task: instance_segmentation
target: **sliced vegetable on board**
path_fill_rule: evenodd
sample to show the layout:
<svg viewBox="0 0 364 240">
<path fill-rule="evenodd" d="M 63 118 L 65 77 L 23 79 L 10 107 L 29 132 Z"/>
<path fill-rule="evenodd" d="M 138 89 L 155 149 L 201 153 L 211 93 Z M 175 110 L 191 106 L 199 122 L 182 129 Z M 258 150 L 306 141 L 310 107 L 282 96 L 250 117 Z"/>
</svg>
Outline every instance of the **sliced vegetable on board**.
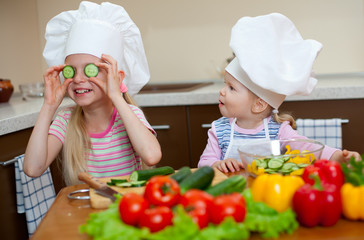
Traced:
<svg viewBox="0 0 364 240">
<path fill-rule="evenodd" d="M 340 193 L 340 189 L 336 187 L 336 185 L 325 182 L 321 182 L 319 176 L 314 174 L 310 175 L 315 182 L 314 186 L 308 183 L 298 189 L 295 193 L 292 200 L 293 208 L 297 215 L 298 222 L 304 226 L 309 227 L 313 227 L 319 225 L 326 227 L 335 225 L 341 217 L 342 205 Z"/>
</svg>

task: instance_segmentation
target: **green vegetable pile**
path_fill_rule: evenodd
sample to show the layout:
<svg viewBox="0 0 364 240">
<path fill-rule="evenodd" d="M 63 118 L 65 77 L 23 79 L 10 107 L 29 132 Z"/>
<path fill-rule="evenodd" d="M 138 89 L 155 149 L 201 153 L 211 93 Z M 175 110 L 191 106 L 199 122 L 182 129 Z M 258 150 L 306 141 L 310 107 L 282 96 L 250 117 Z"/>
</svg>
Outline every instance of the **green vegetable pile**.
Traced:
<svg viewBox="0 0 364 240">
<path fill-rule="evenodd" d="M 179 240 L 187 240 L 232 239 L 248 239 L 251 233 L 257 233 L 266 238 L 272 238 L 277 237 L 282 233 L 292 233 L 298 226 L 294 212 L 290 209 L 284 212 L 280 213 L 269 207 L 265 203 L 253 201 L 250 190 L 246 189 L 242 193 L 246 201 L 248 213 L 244 222 L 240 223 L 235 222 L 232 218 L 226 218 L 221 224 L 217 225 L 211 224 L 202 230 L 194 223 L 184 210 L 182 206 L 177 206 L 175 210 L 173 221 L 173 226 L 169 226 L 162 230 L 152 234 L 147 228 L 140 229 L 123 223 L 120 218 L 118 208 L 120 198 L 109 206 L 107 210 L 91 214 L 86 224 L 80 227 L 80 233 L 86 233 L 91 236 L 96 240 L 109 240 L 127 239 L 131 240 L 135 239 L 154 240 L 170 239 Z"/>
</svg>

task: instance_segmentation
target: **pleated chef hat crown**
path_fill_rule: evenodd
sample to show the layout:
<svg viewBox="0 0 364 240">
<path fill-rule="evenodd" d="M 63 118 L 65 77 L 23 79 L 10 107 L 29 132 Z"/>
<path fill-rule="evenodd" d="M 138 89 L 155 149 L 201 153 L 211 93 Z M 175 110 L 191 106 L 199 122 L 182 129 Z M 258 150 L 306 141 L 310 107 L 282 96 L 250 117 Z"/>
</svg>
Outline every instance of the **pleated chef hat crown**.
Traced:
<svg viewBox="0 0 364 240">
<path fill-rule="evenodd" d="M 225 69 L 229 73 L 259 97 L 266 101 L 271 106 L 276 109 L 281 105 L 286 96 L 295 95 L 309 95 L 317 83 L 317 79 L 314 78 L 312 70 L 314 61 L 322 48 L 322 44 L 314 40 L 304 40 L 292 22 L 286 17 L 278 13 L 271 14 L 255 17 L 244 17 L 239 20 L 232 29 L 230 45 L 236 57 L 233 60 Z"/>
<path fill-rule="evenodd" d="M 128 88 L 129 94 L 134 95 L 149 81 L 150 75 L 147 61 L 139 29 L 131 19 L 123 7 L 106 2 L 99 4 L 84 1 L 81 2 L 78 10 L 73 10 L 60 13 L 48 22 L 45 35 L 46 43 L 43 53 L 45 59 L 49 66 L 64 64 L 65 58 L 69 55 L 83 53 L 90 54 L 100 58 L 102 54 L 106 54 L 110 55 L 117 60 L 119 70 L 124 71 L 125 77 L 124 82 Z"/>
</svg>

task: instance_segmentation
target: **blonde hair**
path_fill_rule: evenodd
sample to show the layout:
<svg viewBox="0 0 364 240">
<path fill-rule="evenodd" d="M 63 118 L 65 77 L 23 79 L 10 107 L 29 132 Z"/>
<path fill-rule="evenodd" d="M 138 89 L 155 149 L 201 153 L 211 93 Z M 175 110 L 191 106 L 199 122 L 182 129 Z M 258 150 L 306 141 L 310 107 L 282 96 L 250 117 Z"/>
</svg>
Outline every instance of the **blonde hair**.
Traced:
<svg viewBox="0 0 364 240">
<path fill-rule="evenodd" d="M 294 118 L 291 114 L 287 113 L 273 113 L 273 117 L 276 122 L 279 123 L 283 123 L 285 121 L 289 121 L 289 125 L 290 124 L 292 128 L 296 130 L 297 126 L 296 127 L 296 122 Z"/>
<path fill-rule="evenodd" d="M 82 107 L 77 105 L 73 110 L 67 127 L 66 134 L 63 151 L 63 162 L 62 166 L 63 170 L 63 177 L 66 185 L 72 185 L 80 183 L 78 179 L 78 174 L 81 172 L 87 172 L 87 162 L 89 151 L 91 151 L 91 143 L 90 138 L 85 126 L 84 117 L 84 113 Z M 128 104 L 131 104 L 136 106 L 135 102 L 132 98 L 128 93 L 123 93 L 123 97 Z"/>
</svg>

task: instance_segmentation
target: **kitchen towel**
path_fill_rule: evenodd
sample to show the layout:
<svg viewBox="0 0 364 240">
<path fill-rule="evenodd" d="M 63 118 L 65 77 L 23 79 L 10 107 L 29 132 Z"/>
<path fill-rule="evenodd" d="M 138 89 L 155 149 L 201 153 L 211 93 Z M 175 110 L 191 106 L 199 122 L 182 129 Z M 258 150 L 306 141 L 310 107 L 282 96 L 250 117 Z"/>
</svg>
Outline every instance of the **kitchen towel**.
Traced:
<svg viewBox="0 0 364 240">
<path fill-rule="evenodd" d="M 342 149 L 342 124 L 343 120 L 339 118 L 334 118 L 330 119 L 296 119 L 297 129 L 298 133 L 310 139 L 316 140 L 324 144 L 334 148 Z"/>
<path fill-rule="evenodd" d="M 17 213 L 26 213 L 26 218 L 29 237 L 31 237 L 52 204 L 56 196 L 52 179 L 51 173 L 49 168 L 39 177 L 35 178 L 31 178 L 26 175 L 23 171 L 23 166 L 24 154 L 15 158 L 18 160 L 15 164 L 16 191 L 17 205 Z"/>
</svg>

